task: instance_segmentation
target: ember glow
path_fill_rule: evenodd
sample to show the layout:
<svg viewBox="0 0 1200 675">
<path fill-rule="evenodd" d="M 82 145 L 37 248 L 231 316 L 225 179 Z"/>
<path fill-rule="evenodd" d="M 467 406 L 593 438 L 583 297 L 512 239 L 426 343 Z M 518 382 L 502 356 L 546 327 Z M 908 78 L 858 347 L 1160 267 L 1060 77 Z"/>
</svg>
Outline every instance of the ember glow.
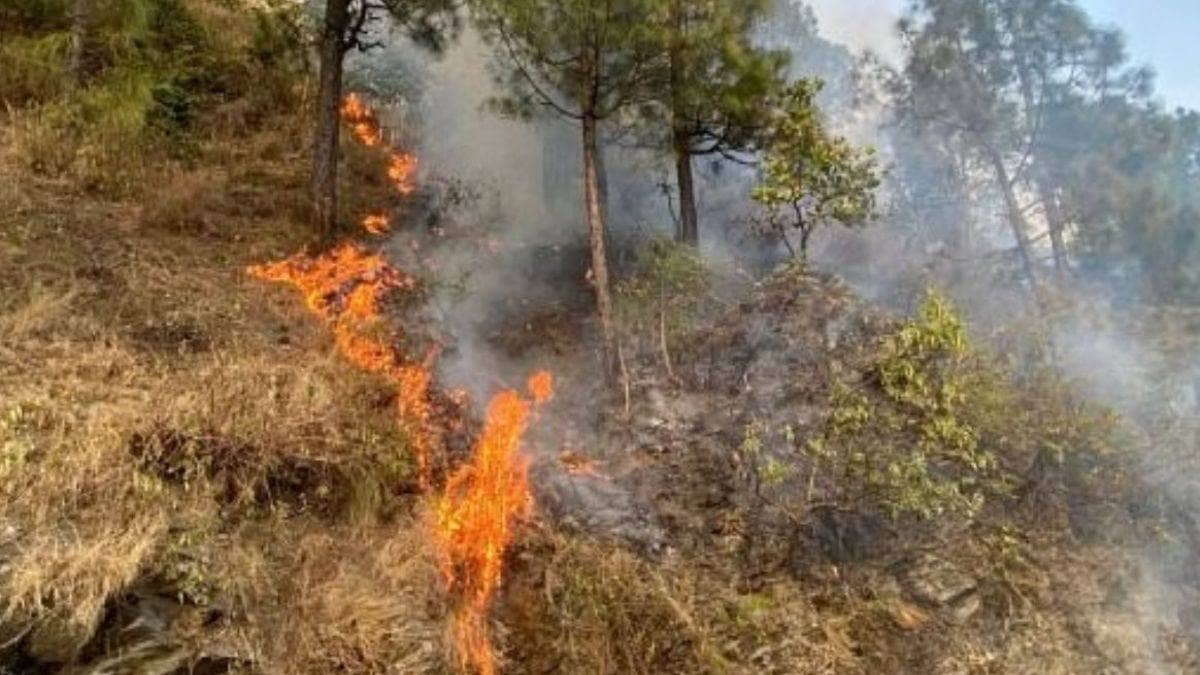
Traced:
<svg viewBox="0 0 1200 675">
<path fill-rule="evenodd" d="M 382 235 L 390 232 L 390 220 L 386 214 L 372 214 L 365 217 L 362 222 L 363 228 L 369 233 L 375 235 Z"/>
<path fill-rule="evenodd" d="M 505 552 L 511 543 L 516 522 L 531 513 L 532 501 L 528 480 L 529 461 L 521 454 L 520 444 L 534 405 L 549 400 L 553 393 L 553 382 L 549 373 L 541 372 L 529 379 L 532 402 L 513 390 L 502 391 L 491 400 L 482 434 L 476 445 L 472 461 L 461 467 L 451 476 L 437 505 L 435 528 L 440 567 L 447 588 L 461 599 L 454 620 L 454 635 L 462 668 L 486 675 L 496 673 L 497 664 L 487 625 L 489 609 L 500 582 Z"/>
</svg>

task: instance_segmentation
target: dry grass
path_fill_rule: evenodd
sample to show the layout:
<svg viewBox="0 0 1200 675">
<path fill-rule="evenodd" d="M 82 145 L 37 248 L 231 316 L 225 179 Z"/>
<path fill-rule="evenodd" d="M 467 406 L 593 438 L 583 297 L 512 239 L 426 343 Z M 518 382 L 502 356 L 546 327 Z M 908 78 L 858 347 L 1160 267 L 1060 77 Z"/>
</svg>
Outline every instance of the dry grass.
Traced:
<svg viewBox="0 0 1200 675">
<path fill-rule="evenodd" d="M 507 631 L 506 652 L 511 673 L 780 673 L 838 673 L 875 672 L 860 658 L 850 632 L 855 621 L 875 615 L 871 603 L 840 601 L 836 611 L 819 611 L 797 585 L 783 578 L 753 590 L 739 589 L 735 576 L 712 566 L 733 561 L 671 559 L 652 563 L 611 544 L 541 532 L 524 550 L 510 579 L 499 612 Z"/>
<path fill-rule="evenodd" d="M 328 337 L 285 289 L 273 289 L 244 276 L 245 265 L 280 256 L 304 245 L 306 233 L 293 218 L 302 203 L 304 164 L 287 136 L 295 122 L 289 116 L 267 131 L 207 145 L 196 169 L 160 166 L 143 199 L 112 203 L 90 200 L 0 158 L 0 284 L 6 289 L 0 300 L 0 526 L 4 527 L 0 618 L 7 638 L 24 636 L 27 650 L 50 661 L 70 661 L 88 642 L 110 603 L 132 588 L 150 585 L 193 601 L 238 607 L 218 628 L 189 636 L 201 644 L 219 639 L 273 672 L 437 672 L 443 652 L 437 590 L 418 527 L 404 523 L 411 466 L 403 436 L 395 427 L 387 387 L 341 362 Z"/>
<path fill-rule="evenodd" d="M 290 527 L 276 532 L 267 548 L 242 549 L 227 556 L 228 578 L 247 580 L 246 569 L 261 569 L 264 575 L 260 582 L 240 589 L 238 611 L 244 613 L 244 623 L 229 637 L 247 644 L 268 672 L 295 673 L 447 673 L 445 630 L 447 615 L 434 565 L 425 542 L 425 532 L 419 522 L 406 520 L 386 527 L 355 529 Z"/>
</svg>

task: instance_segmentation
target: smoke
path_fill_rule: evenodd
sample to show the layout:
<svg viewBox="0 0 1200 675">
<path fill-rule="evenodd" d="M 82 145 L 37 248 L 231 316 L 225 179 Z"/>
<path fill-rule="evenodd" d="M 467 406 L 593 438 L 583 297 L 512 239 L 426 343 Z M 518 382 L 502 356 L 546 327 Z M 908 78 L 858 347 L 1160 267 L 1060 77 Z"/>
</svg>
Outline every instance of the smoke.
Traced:
<svg viewBox="0 0 1200 675">
<path fill-rule="evenodd" d="M 870 52 L 889 63 L 899 63 L 901 59 L 901 46 L 894 27 L 900 17 L 901 3 L 895 0 L 812 0 L 809 4 L 817 17 L 822 34 L 834 42 L 842 44 L 856 52 Z"/>
<path fill-rule="evenodd" d="M 519 382 L 537 366 L 579 372 L 579 364 L 557 364 L 546 350 L 521 351 L 521 335 L 584 322 L 578 319 L 590 311 L 580 196 L 578 134 L 573 124 L 549 116 L 532 122 L 503 119 L 487 109 L 488 100 L 504 93 L 492 76 L 492 49 L 470 30 L 442 56 L 436 59 L 412 47 L 393 47 L 369 57 L 377 68 L 420 73 L 425 83 L 418 98 L 393 111 L 402 134 L 416 144 L 425 191 L 403 216 L 405 224 L 390 253 L 403 265 L 416 265 L 433 284 L 433 306 L 451 341 L 440 367 L 442 378 L 482 401 L 500 386 Z M 819 34 L 768 33 L 768 41 L 795 51 L 798 75 L 819 75 L 830 84 L 822 103 L 837 128 L 879 148 L 891 174 L 879 222 L 859 233 L 828 229 L 818 235 L 813 257 L 818 266 L 847 278 L 865 297 L 907 312 L 929 285 L 946 290 L 965 312 L 976 336 L 1000 349 L 1011 349 L 1012 326 L 1037 321 L 1033 296 L 1022 282 L 998 196 L 985 189 L 981 177 L 965 175 L 966 193 L 955 193 L 945 173 L 948 163 L 921 138 L 890 126 L 882 108 L 863 110 L 853 93 L 854 52 L 873 51 L 887 64 L 902 58 L 895 26 L 900 8 L 893 3 L 815 0 Z M 1162 508 L 1186 530 L 1196 528 L 1200 491 L 1184 467 L 1193 468 L 1200 439 L 1193 422 L 1200 417 L 1200 353 L 1197 326 L 1170 312 L 1133 311 L 1113 298 L 1135 296 L 1131 289 L 1103 289 L 1081 283 L 1072 286 L 1048 327 L 1049 358 L 1041 351 L 1024 369 L 1051 365 L 1082 394 L 1119 412 L 1147 438 L 1151 453 L 1141 460 L 1142 479 L 1170 506 Z M 630 241 L 669 232 L 673 219 L 660 185 L 671 178 L 662 160 L 651 153 L 610 147 L 606 157 L 609 180 L 609 209 L 618 267 Z M 697 164 L 706 255 L 732 257 L 748 255 L 735 233 L 748 207 L 749 171 L 726 164 Z M 1180 625 L 1180 570 L 1196 564 L 1200 540 L 1144 552 L 1137 611 L 1148 634 L 1159 627 Z M 1163 344 L 1167 334 L 1178 338 L 1170 347 Z M 581 405 L 582 416 L 599 406 Z M 1047 258 L 1044 239 L 1037 253 Z M 1022 358 L 1036 350 L 1015 350 Z"/>
</svg>

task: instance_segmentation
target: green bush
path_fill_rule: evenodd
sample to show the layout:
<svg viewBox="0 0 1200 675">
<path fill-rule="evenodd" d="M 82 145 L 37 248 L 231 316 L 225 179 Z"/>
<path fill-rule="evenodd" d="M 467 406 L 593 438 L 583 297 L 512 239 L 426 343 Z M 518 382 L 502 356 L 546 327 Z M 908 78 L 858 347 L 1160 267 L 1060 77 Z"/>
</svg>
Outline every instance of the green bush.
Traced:
<svg viewBox="0 0 1200 675">
<path fill-rule="evenodd" d="M 56 98 L 64 94 L 68 82 L 67 57 L 69 46 L 69 35 L 64 32 L 54 32 L 38 36 L 0 36 L 0 108 L 21 108 Z"/>
<path fill-rule="evenodd" d="M 886 340 L 873 372 L 875 390 L 838 383 L 833 389 L 830 413 L 820 434 L 808 440 L 804 448 L 814 465 L 831 475 L 841 476 L 839 501 L 885 510 L 893 519 L 907 514 L 926 519 L 944 514 L 975 515 L 990 495 L 1002 493 L 1006 484 L 994 453 L 982 445 L 980 432 L 964 415 L 986 388 L 998 384 L 976 376 L 978 364 L 973 360 L 963 324 L 947 300 L 931 292 L 916 319 L 907 321 Z"/>
<path fill-rule="evenodd" d="M 636 352 L 655 352 L 666 348 L 671 353 L 686 351 L 700 325 L 700 319 L 712 298 L 712 276 L 704 261 L 694 247 L 664 239 L 654 239 L 638 253 L 635 272 L 615 284 L 614 297 L 616 311 L 624 342 Z"/>
</svg>

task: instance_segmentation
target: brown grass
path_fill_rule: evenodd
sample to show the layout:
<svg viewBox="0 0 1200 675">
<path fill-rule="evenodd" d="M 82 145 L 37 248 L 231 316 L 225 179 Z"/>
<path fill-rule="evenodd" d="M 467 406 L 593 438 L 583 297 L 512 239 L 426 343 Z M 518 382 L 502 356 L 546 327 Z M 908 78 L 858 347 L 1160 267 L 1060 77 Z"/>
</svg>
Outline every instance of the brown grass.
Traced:
<svg viewBox="0 0 1200 675">
<path fill-rule="evenodd" d="M 163 163 L 135 199 L 117 203 L 94 201 L 25 171 L 6 144 L 0 166 L 0 258 L 0 511 L 4 565 L 0 574 L 0 620 L 6 636 L 25 636 L 26 649 L 47 660 L 68 661 L 88 642 L 110 603 L 135 586 L 237 609 L 218 628 L 189 636 L 201 644 L 218 640 L 271 672 L 437 672 L 443 653 L 437 586 L 417 527 L 408 520 L 411 465 L 403 435 L 395 428 L 387 387 L 341 362 L 323 328 L 309 319 L 293 295 L 247 278 L 244 266 L 291 252 L 304 244 L 308 233 L 293 218 L 303 207 L 304 163 L 289 134 L 297 122 L 284 116 L 269 130 L 206 144 L 194 169 Z"/>
</svg>

